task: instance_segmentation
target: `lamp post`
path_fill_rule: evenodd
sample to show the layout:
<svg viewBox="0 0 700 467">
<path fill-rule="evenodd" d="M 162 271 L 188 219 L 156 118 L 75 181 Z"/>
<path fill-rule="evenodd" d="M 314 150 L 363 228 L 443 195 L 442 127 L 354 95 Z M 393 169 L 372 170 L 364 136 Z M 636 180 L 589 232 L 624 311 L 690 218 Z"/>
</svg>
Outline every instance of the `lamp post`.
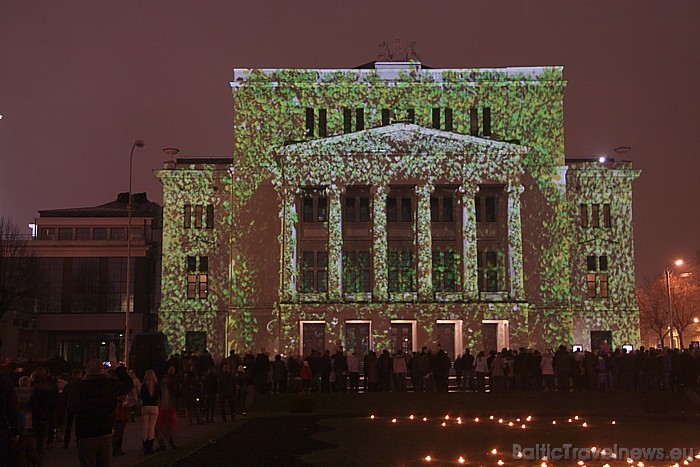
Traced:
<svg viewBox="0 0 700 467">
<path fill-rule="evenodd" d="M 665 272 L 666 281 L 667 289 L 668 307 L 669 313 L 669 349 L 673 349 L 673 327 L 672 306 L 672 302 L 670 282 L 670 277 L 671 271 L 667 265 Z M 681 266 L 684 263 L 682 259 L 678 259 L 673 263 L 677 266 Z"/>
<path fill-rule="evenodd" d="M 129 365 L 128 359 L 129 351 L 128 349 L 130 334 L 130 325 L 131 289 L 131 230 L 132 208 L 132 178 L 133 158 L 135 147 L 142 148 L 146 144 L 141 140 L 136 140 L 131 147 L 129 166 L 129 185 L 127 205 L 127 253 L 126 276 L 126 306 L 125 323 L 124 346 L 124 362 L 127 369 Z"/>
</svg>

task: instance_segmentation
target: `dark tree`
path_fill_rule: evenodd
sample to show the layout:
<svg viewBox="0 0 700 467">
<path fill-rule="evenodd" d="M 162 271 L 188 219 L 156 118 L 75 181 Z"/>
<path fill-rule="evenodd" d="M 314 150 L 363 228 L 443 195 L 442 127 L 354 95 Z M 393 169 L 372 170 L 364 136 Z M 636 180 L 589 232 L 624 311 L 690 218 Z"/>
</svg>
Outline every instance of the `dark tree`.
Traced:
<svg viewBox="0 0 700 467">
<path fill-rule="evenodd" d="M 1 217 L 0 222 L 0 319 L 10 310 L 21 307 L 35 295 L 39 281 L 39 272 L 38 263 L 31 248 L 29 236 L 21 234 L 19 228 L 7 218 Z"/>
</svg>

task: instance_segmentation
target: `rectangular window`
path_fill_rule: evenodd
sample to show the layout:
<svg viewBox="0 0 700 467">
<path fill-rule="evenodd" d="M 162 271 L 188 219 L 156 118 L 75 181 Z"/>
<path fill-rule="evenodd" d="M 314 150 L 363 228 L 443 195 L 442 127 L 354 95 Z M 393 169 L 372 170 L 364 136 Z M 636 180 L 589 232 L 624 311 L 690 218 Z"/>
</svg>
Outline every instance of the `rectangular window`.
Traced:
<svg viewBox="0 0 700 467">
<path fill-rule="evenodd" d="M 107 228 L 93 228 L 93 240 L 107 240 L 108 237 L 107 232 Z"/>
<path fill-rule="evenodd" d="M 470 130 L 470 136 L 479 136 L 479 130 L 478 113 L 477 108 L 473 107 L 469 107 Z"/>
<path fill-rule="evenodd" d="M 586 277 L 586 294 L 588 299 L 597 298 L 609 298 L 608 275 L 608 257 L 605 255 L 600 256 L 590 255 L 586 259 L 587 272 Z"/>
<path fill-rule="evenodd" d="M 100 258 L 84 258 L 73 258 L 71 284 L 71 310 L 75 312 L 98 312 L 99 281 L 99 262 Z"/>
<path fill-rule="evenodd" d="M 596 274 L 594 273 L 589 273 L 586 275 L 587 279 L 587 297 L 590 298 L 596 298 Z"/>
<path fill-rule="evenodd" d="M 498 251 L 490 250 L 480 251 L 478 255 L 478 276 L 479 290 L 482 292 L 495 292 L 499 291 L 499 255 Z"/>
<path fill-rule="evenodd" d="M 345 220 L 348 222 L 355 222 L 356 217 L 355 202 L 357 200 L 353 197 L 347 197 L 345 201 Z"/>
<path fill-rule="evenodd" d="M 445 128 L 443 128 L 447 131 L 453 131 L 453 113 L 451 108 L 446 108 L 445 111 Z"/>
<path fill-rule="evenodd" d="M 189 204 L 185 204 L 184 206 L 183 221 L 183 227 L 186 229 L 190 229 L 191 227 L 192 213 L 192 206 Z"/>
<path fill-rule="evenodd" d="M 194 211 L 194 226 L 197 230 L 202 228 L 203 214 L 203 206 L 201 205 L 196 205 Z"/>
<path fill-rule="evenodd" d="M 495 197 L 488 196 L 490 197 L 485 197 L 485 222 L 496 222 L 497 218 L 496 213 L 496 201 Z"/>
<path fill-rule="evenodd" d="M 453 207 L 453 198 L 449 196 L 435 196 L 431 198 L 431 222 L 454 222 Z"/>
<path fill-rule="evenodd" d="M 585 204 L 580 204 L 580 223 L 581 227 L 586 228 L 589 226 L 588 219 L 588 206 Z"/>
<path fill-rule="evenodd" d="M 302 198 L 302 218 L 303 222 L 328 222 L 328 211 L 327 198 L 320 193 L 311 189 L 307 189 Z"/>
<path fill-rule="evenodd" d="M 370 251 L 343 251 L 343 288 L 346 293 L 361 292 L 370 292 L 370 277 L 371 273 L 370 260 Z"/>
<path fill-rule="evenodd" d="M 412 198 L 408 197 L 402 197 L 401 200 L 401 222 L 412 222 Z"/>
<path fill-rule="evenodd" d="M 79 240 L 85 241 L 86 240 L 90 240 L 90 228 L 76 228 L 76 239 Z"/>
<path fill-rule="evenodd" d="M 355 110 L 356 118 L 356 131 L 359 131 L 364 130 L 365 125 L 364 124 L 364 110 L 363 108 L 359 108 Z"/>
<path fill-rule="evenodd" d="M 199 257 L 193 256 L 188 256 L 186 259 L 187 273 L 187 299 L 206 299 L 208 294 L 208 257 L 204 256 Z"/>
<path fill-rule="evenodd" d="M 390 110 L 388 109 L 382 109 L 381 113 L 382 125 L 383 126 L 389 125 L 390 123 Z"/>
<path fill-rule="evenodd" d="M 483 136 L 486 137 L 490 137 L 492 133 L 491 128 L 491 111 L 490 107 L 484 107 L 483 110 Z"/>
<path fill-rule="evenodd" d="M 457 292 L 459 285 L 459 254 L 450 249 L 444 251 L 434 250 L 432 253 L 433 291 L 438 292 Z"/>
<path fill-rule="evenodd" d="M 397 198 L 393 197 L 387 197 L 387 222 L 398 222 L 398 202 Z"/>
<path fill-rule="evenodd" d="M 314 135 L 315 120 L 314 109 L 312 108 L 305 108 L 306 120 L 306 137 L 313 137 Z"/>
<path fill-rule="evenodd" d="M 591 207 L 591 227 L 598 228 L 599 226 L 599 204 L 593 204 Z"/>
<path fill-rule="evenodd" d="M 603 224 L 605 228 L 611 228 L 611 217 L 610 204 L 605 203 L 607 204 L 603 204 Z"/>
<path fill-rule="evenodd" d="M 440 129 L 441 127 L 441 121 L 440 108 L 433 108 L 432 111 L 432 128 L 436 129 Z"/>
<path fill-rule="evenodd" d="M 322 137 L 326 137 L 327 135 L 327 110 L 325 109 L 319 109 L 319 136 Z"/>
<path fill-rule="evenodd" d="M 359 197 L 360 205 L 360 222 L 370 222 L 370 208 L 369 197 Z"/>
<path fill-rule="evenodd" d="M 314 222 L 314 197 L 303 197 L 303 222 Z"/>
<path fill-rule="evenodd" d="M 407 119 L 409 123 L 414 124 L 415 122 L 415 110 L 411 108 L 407 110 Z"/>
<path fill-rule="evenodd" d="M 61 240 L 73 240 L 73 229 L 71 228 L 59 228 L 58 231 L 58 239 Z"/>
<path fill-rule="evenodd" d="M 39 238 L 41 240 L 54 240 L 55 238 L 55 228 L 51 228 L 43 227 L 40 229 Z"/>
<path fill-rule="evenodd" d="M 328 215 L 327 198 L 320 196 L 316 199 L 317 201 L 317 222 L 328 222 Z"/>
<path fill-rule="evenodd" d="M 115 240 L 120 241 L 125 241 L 126 239 L 126 228 L 122 228 L 121 227 L 117 228 L 110 228 L 110 240 L 115 241 Z"/>
<path fill-rule="evenodd" d="M 211 205 L 211 204 L 206 206 L 206 216 L 205 227 L 208 229 L 213 229 L 214 227 L 214 205 Z"/>
<path fill-rule="evenodd" d="M 389 292 L 398 293 L 415 292 L 415 270 L 413 256 L 413 252 L 409 250 L 389 250 L 387 259 L 388 271 L 388 286 Z"/>
<path fill-rule="evenodd" d="M 352 110 L 349 108 L 345 108 L 344 107 L 343 112 L 344 133 L 348 133 L 352 132 Z"/>
<path fill-rule="evenodd" d="M 301 293 L 323 292 L 327 292 L 327 253 L 324 251 L 303 251 L 301 265 Z"/>
<path fill-rule="evenodd" d="M 587 256 L 587 270 L 590 271 L 597 271 L 597 257 L 595 256 Z"/>
</svg>

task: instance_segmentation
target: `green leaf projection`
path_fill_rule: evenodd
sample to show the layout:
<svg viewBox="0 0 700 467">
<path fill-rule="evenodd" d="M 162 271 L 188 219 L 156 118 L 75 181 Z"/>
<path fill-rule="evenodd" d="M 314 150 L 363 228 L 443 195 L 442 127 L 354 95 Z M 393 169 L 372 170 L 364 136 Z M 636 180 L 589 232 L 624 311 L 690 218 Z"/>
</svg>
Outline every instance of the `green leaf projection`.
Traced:
<svg viewBox="0 0 700 467">
<path fill-rule="evenodd" d="M 452 352 L 502 345 L 534 347 L 579 344 L 590 348 L 592 332 L 610 331 L 614 346 L 639 343 L 638 314 L 634 300 L 632 213 L 632 182 L 639 174 L 628 162 L 568 160 L 564 151 L 563 118 L 564 81 L 561 67 L 429 70 L 414 63 L 375 63 L 375 69 L 321 70 L 271 69 L 234 69 L 234 146 L 232 159 L 179 159 L 158 172 L 164 188 L 164 249 L 160 325 L 177 351 L 185 351 L 187 332 L 206 331 L 208 349 L 216 355 L 262 347 L 286 354 L 300 354 L 312 346 L 348 345 L 351 326 L 367 325 L 368 339 L 363 349 L 396 349 L 401 340 L 412 348 L 447 344 Z M 209 257 L 209 294 L 205 299 L 187 299 L 186 257 Z M 342 265 L 349 247 L 369 252 L 370 289 L 362 292 Z M 212 230 L 185 228 L 181 217 L 185 204 L 214 204 L 215 224 Z M 345 203 L 348 190 L 364 190 L 369 221 L 348 220 Z M 448 251 L 456 290 L 434 290 L 446 272 L 443 263 L 433 261 L 433 251 Z M 322 266 L 301 264 L 303 251 L 320 251 L 328 261 Z M 597 226 L 582 227 L 582 205 L 596 206 Z M 447 220 L 439 220 L 437 194 L 448 193 Z M 587 256 L 605 257 L 596 271 L 587 271 Z M 328 217 L 312 219 L 320 199 Z M 404 251 L 407 263 L 398 266 L 392 251 Z M 313 188 L 317 201 L 304 201 L 303 192 Z M 399 277 L 405 281 L 397 293 L 388 286 Z M 306 279 L 318 287 L 310 292 L 300 286 Z M 398 329 L 409 323 L 411 331 L 399 336 Z"/>
</svg>

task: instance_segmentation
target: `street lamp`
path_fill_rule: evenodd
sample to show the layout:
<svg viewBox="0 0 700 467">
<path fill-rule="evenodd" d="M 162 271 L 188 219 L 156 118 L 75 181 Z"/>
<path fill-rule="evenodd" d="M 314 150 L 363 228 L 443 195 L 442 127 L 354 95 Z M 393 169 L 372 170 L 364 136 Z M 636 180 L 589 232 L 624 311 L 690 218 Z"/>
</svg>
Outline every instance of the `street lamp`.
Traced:
<svg viewBox="0 0 700 467">
<path fill-rule="evenodd" d="M 135 147 L 142 148 L 146 144 L 141 140 L 136 140 L 133 144 L 130 152 L 129 173 L 129 185 L 127 207 L 127 254 L 126 277 L 126 309 L 125 322 L 124 345 L 124 362 L 127 369 L 129 365 L 128 358 L 128 350 L 130 334 L 130 325 L 129 321 L 130 316 L 131 294 L 131 229 L 132 207 L 132 178 L 133 158 Z"/>
<path fill-rule="evenodd" d="M 670 275 L 671 273 L 669 267 L 667 266 L 665 271 L 667 290 L 668 303 L 669 317 L 669 349 L 673 349 L 673 329 L 672 306 L 671 292 L 670 281 Z M 681 259 L 677 259 L 674 263 L 677 267 L 683 265 L 684 261 Z"/>
</svg>

